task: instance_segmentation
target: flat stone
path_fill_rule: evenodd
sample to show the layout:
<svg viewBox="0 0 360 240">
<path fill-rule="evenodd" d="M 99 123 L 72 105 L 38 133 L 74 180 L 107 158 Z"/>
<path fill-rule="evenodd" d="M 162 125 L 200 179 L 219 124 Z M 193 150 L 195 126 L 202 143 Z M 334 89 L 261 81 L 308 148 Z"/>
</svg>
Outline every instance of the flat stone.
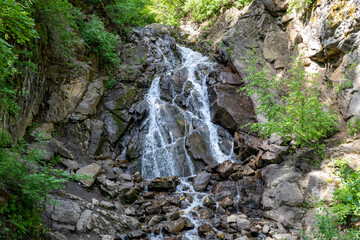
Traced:
<svg viewBox="0 0 360 240">
<path fill-rule="evenodd" d="M 87 187 L 91 187 L 94 182 L 96 177 L 99 173 L 101 169 L 101 168 L 98 164 L 94 163 L 91 164 L 79 169 L 76 173 L 79 176 L 88 176 L 83 179 L 79 181 Z"/>
</svg>

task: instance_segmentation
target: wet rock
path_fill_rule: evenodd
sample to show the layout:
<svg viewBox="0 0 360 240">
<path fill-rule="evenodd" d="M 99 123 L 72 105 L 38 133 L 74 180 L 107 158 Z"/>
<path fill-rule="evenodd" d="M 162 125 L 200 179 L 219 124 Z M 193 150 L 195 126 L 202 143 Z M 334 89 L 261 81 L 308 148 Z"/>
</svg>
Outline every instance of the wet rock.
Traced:
<svg viewBox="0 0 360 240">
<path fill-rule="evenodd" d="M 212 233 L 214 229 L 209 225 L 209 224 L 205 223 L 203 224 L 197 228 L 197 231 L 200 237 L 206 237 L 211 231 Z"/>
<path fill-rule="evenodd" d="M 233 205 L 233 202 L 231 198 L 227 197 L 223 199 L 219 204 L 224 207 L 229 207 Z"/>
<path fill-rule="evenodd" d="M 213 159 L 213 158 L 210 153 L 209 145 L 211 145 L 204 139 L 206 139 L 202 134 L 202 132 L 194 131 L 187 137 L 186 142 L 186 146 L 188 149 L 193 159 L 197 160 L 201 160 L 205 162 L 206 164 L 211 165 L 217 162 Z"/>
<path fill-rule="evenodd" d="M 150 220 L 148 224 L 151 225 L 149 226 L 155 225 L 159 223 L 164 220 L 163 216 L 159 215 L 154 215 L 156 216 L 153 216 Z"/>
<path fill-rule="evenodd" d="M 229 160 L 227 160 L 225 161 L 218 166 L 217 171 L 221 177 L 225 178 L 229 176 L 230 174 L 234 172 L 233 163 Z"/>
<path fill-rule="evenodd" d="M 177 176 L 173 177 L 159 177 L 154 179 L 149 183 L 148 188 L 149 191 L 164 192 L 173 192 L 176 190 L 176 186 L 179 184 L 179 180 Z"/>
<path fill-rule="evenodd" d="M 212 197 L 208 196 L 204 199 L 203 205 L 207 207 L 212 209 L 216 208 L 216 203 L 213 199 Z"/>
<path fill-rule="evenodd" d="M 76 173 L 79 176 L 84 176 L 84 179 L 82 179 L 79 181 L 87 187 L 91 187 L 94 182 L 96 177 L 99 173 L 101 169 L 101 168 L 98 164 L 94 163 L 89 165 L 88 165 L 79 169 Z"/>
<path fill-rule="evenodd" d="M 130 188 L 129 190 L 121 193 L 120 196 L 121 201 L 125 203 L 130 204 L 136 201 L 138 197 L 138 193 L 137 192 L 134 188 Z"/>
<path fill-rule="evenodd" d="M 168 221 L 171 220 L 176 220 L 180 218 L 180 215 L 178 211 L 174 212 L 169 212 L 165 214 L 165 216 Z"/>
<path fill-rule="evenodd" d="M 144 238 L 148 235 L 144 232 L 142 231 L 134 231 L 130 233 L 127 235 L 130 239 L 139 239 Z"/>
<path fill-rule="evenodd" d="M 204 191 L 206 188 L 210 180 L 211 174 L 206 172 L 202 172 L 198 174 L 193 180 L 194 189 L 197 191 Z"/>
<path fill-rule="evenodd" d="M 186 220 L 182 218 L 177 220 L 176 220 L 165 223 L 164 228 L 168 233 L 177 233 L 183 230 L 186 225 Z"/>
<path fill-rule="evenodd" d="M 206 208 L 203 208 L 200 212 L 200 218 L 203 219 L 209 219 L 213 218 L 214 215 L 213 210 L 210 209 L 205 207 Z"/>
</svg>

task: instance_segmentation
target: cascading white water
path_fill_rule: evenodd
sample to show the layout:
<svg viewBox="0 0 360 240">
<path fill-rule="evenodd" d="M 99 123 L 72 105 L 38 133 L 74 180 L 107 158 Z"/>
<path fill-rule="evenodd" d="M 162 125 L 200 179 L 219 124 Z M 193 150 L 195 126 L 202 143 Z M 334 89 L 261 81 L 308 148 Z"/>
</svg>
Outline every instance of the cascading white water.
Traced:
<svg viewBox="0 0 360 240">
<path fill-rule="evenodd" d="M 157 49 L 163 57 L 163 61 L 167 68 L 166 73 L 162 76 L 157 76 L 153 79 L 152 84 L 146 97 L 149 108 L 149 115 L 147 121 L 149 128 L 144 144 L 144 150 L 142 158 L 142 176 L 149 179 L 154 177 L 175 176 L 173 175 L 184 176 L 195 174 L 195 168 L 192 160 L 191 155 L 186 147 L 187 138 L 196 131 L 197 133 L 201 133 L 208 146 L 209 154 L 213 160 L 219 163 L 233 158 L 233 150 L 224 153 L 220 147 L 219 143 L 218 126 L 211 122 L 211 118 L 207 88 L 206 79 L 208 75 L 214 68 L 216 64 L 206 57 L 199 53 L 185 47 L 178 46 L 178 50 L 182 57 L 180 64 L 176 64 L 176 60 L 170 46 L 166 50 L 166 54 L 159 48 Z M 163 100 L 162 95 L 161 83 L 167 76 L 169 79 L 173 72 L 183 70 L 187 73 L 187 77 L 181 85 L 183 90 L 175 92 L 172 88 L 172 100 Z M 180 95 L 186 100 L 180 105 L 178 100 Z"/>
</svg>

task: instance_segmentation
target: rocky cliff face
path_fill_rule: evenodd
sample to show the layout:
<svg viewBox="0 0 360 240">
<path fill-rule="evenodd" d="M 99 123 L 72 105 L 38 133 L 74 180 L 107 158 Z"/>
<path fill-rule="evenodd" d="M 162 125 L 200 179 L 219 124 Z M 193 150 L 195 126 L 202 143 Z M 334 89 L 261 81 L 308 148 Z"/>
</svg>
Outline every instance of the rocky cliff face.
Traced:
<svg viewBox="0 0 360 240">
<path fill-rule="evenodd" d="M 47 142 L 33 142 L 31 146 L 47 151 L 44 158 L 49 159 L 60 156 L 61 168 L 91 177 L 82 181 L 81 186 L 71 181 L 64 192 L 54 193 L 54 197 L 59 200 L 59 205 L 48 208 L 44 217 L 53 231 L 48 235 L 53 239 L 179 239 L 183 236 L 194 236 L 206 239 L 247 239 L 251 238 L 272 239 L 298 239 L 298 230 L 309 229 L 314 223 L 314 211 L 304 208 L 304 203 L 313 204 L 313 198 L 329 200 L 336 183 L 328 164 L 332 157 L 348 156 L 356 163 L 359 145 L 358 140 L 326 149 L 326 159 L 321 162 L 319 156 L 310 150 L 290 154 L 280 139 L 274 137 L 262 140 L 245 128 L 244 124 L 264 120 L 259 116 L 255 116 L 256 101 L 237 91 L 243 84 L 246 72 L 248 52 L 255 47 L 262 56 L 259 66 L 267 65 L 272 75 L 285 75 L 291 55 L 297 56 L 301 54 L 307 72 L 318 74 L 319 91 L 325 104 L 338 110 L 343 131 L 346 122 L 360 116 L 360 54 L 359 50 L 360 2 L 356 0 L 345 1 L 319 0 L 312 5 L 311 11 L 286 14 L 288 1 L 256 0 L 243 10 L 229 9 L 220 16 L 220 21 L 207 28 L 199 28 L 190 35 L 190 41 L 205 35 L 212 41 L 195 43 L 195 47 L 203 51 L 209 51 L 220 64 L 208 75 L 207 82 L 212 122 L 222 126 L 220 134 L 226 140 L 226 130 L 234 137 L 233 150 L 236 156 L 235 164 L 227 161 L 217 166 L 208 161 L 208 143 L 198 134 L 193 134 L 186 140 L 186 146 L 197 161 L 196 166 L 197 176 L 189 179 L 180 181 L 177 177 L 158 178 L 151 181 L 142 179 L 140 172 L 143 146 L 148 129 L 146 122 L 149 111 L 145 98 L 155 75 L 166 72 L 165 56 L 180 61 L 175 39 L 169 35 L 173 28 L 155 24 L 146 28 L 135 29 L 127 43 L 119 47 L 119 56 L 124 64 L 115 77 L 115 85 L 108 89 L 104 86 L 108 77 L 101 72 L 94 58 L 71 69 L 48 57 L 37 75 L 28 75 L 23 87 L 30 93 L 19 102 L 22 109 L 17 121 L 12 123 L 6 119 L 1 123 L 17 137 L 24 136 L 27 128 L 33 122 L 37 123 L 34 133 L 42 132 L 51 139 Z M 179 70 L 170 76 L 165 76 L 161 79 L 162 99 L 169 102 L 184 89 L 183 83 L 189 73 Z M 182 119 L 174 119 L 173 130 L 182 132 Z M 176 99 L 180 104 L 186 100 L 186 94 Z M 77 57 L 80 62 L 83 57 L 79 46 Z M 220 38 L 224 45 L 218 45 Z"/>
</svg>

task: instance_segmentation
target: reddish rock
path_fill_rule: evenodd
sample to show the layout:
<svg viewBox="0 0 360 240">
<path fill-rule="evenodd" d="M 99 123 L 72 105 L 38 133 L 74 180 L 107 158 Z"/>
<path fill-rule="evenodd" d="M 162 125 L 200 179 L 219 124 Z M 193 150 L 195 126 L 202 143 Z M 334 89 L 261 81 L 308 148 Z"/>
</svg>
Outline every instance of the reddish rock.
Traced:
<svg viewBox="0 0 360 240">
<path fill-rule="evenodd" d="M 218 166 L 217 171 L 221 177 L 225 178 L 229 176 L 230 174 L 234 172 L 233 163 L 229 160 L 227 160 L 225 161 Z"/>
</svg>

